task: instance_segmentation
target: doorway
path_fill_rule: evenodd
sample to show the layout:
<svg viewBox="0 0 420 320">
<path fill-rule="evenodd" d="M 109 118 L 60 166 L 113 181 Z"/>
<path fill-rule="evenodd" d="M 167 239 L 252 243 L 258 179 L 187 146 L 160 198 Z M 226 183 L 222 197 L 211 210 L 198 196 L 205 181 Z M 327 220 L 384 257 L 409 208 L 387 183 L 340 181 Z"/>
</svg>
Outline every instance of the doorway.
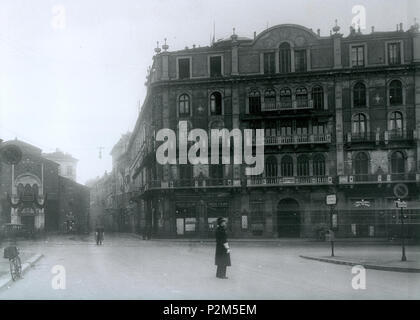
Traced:
<svg viewBox="0 0 420 320">
<path fill-rule="evenodd" d="M 300 210 L 298 202 L 294 199 L 288 198 L 289 199 L 284 199 L 279 202 L 277 208 L 277 225 L 278 237 L 287 238 L 300 237 L 300 227 L 301 223 L 300 219 Z"/>
</svg>

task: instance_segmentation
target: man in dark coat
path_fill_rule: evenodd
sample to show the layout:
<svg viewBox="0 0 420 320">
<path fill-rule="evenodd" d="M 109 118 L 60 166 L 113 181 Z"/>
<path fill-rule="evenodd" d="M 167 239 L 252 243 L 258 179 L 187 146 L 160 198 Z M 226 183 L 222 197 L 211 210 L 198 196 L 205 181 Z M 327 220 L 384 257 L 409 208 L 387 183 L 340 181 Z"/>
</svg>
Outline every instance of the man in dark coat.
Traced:
<svg viewBox="0 0 420 320">
<path fill-rule="evenodd" d="M 227 266 L 231 266 L 230 254 L 230 250 L 229 245 L 227 241 L 226 226 L 226 220 L 220 216 L 217 221 L 218 225 L 215 232 L 216 240 L 215 266 L 216 264 L 217 268 L 216 278 L 227 279 L 226 272 Z"/>
</svg>

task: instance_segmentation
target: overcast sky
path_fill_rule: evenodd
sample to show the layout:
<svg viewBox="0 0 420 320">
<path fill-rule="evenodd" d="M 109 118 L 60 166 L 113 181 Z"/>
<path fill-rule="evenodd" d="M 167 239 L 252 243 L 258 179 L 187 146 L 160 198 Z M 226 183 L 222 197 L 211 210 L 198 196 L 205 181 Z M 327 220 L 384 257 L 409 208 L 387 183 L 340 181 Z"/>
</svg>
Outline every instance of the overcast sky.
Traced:
<svg viewBox="0 0 420 320">
<path fill-rule="evenodd" d="M 284 23 L 300 24 L 314 30 L 321 29 L 321 35 L 327 36 L 337 18 L 343 34 L 347 35 L 354 16 L 352 7 L 361 4 L 366 8 L 366 33 L 374 25 L 376 30 L 395 30 L 398 23 L 403 22 L 404 29 L 413 24 L 415 14 L 420 21 L 418 1 L 375 0 L 365 1 L 254 0 L 250 1 L 208 0 L 155 0 L 151 1 L 129 0 L 65 0 L 61 1 L 31 0 L 0 0 L 0 138 L 5 140 L 17 138 L 42 148 L 44 152 L 53 152 L 57 147 L 79 159 L 78 172 L 78 181 L 82 183 L 103 173 L 111 168 L 110 150 L 123 133 L 133 129 L 137 116 L 139 103 L 143 102 L 146 92 L 144 84 L 147 68 L 151 64 L 157 40 L 161 43 L 166 36 L 171 51 L 194 45 L 209 45 L 214 23 L 216 31 L 216 39 L 231 36 L 233 26 L 240 36 L 253 37 L 254 30 L 258 33 L 269 27 Z M 103 147 L 103 158 L 99 159 L 99 147 Z"/>
</svg>

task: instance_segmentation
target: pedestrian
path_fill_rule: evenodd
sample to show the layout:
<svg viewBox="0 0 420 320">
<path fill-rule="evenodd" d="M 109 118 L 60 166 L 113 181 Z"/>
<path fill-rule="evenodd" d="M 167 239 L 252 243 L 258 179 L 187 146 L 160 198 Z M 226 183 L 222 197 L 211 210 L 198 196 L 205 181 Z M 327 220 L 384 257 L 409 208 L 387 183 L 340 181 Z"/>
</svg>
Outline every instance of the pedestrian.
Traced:
<svg viewBox="0 0 420 320">
<path fill-rule="evenodd" d="M 97 226 L 95 234 L 96 236 L 96 241 L 97 245 L 102 245 L 104 236 L 104 228 L 101 226 Z"/>
<path fill-rule="evenodd" d="M 216 241 L 215 264 L 217 267 L 216 277 L 222 279 L 228 279 L 226 276 L 226 270 L 228 266 L 231 266 L 230 251 L 229 245 L 227 241 L 226 224 L 226 219 L 220 216 L 217 220 L 217 227 L 215 233 Z"/>
</svg>

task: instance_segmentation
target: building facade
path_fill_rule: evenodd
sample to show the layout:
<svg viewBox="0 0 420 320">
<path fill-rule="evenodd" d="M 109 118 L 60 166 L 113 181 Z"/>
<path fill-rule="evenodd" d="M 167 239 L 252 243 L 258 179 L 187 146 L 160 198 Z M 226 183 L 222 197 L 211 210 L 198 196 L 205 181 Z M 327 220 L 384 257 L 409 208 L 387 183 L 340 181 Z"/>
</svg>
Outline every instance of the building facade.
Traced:
<svg viewBox="0 0 420 320">
<path fill-rule="evenodd" d="M 62 152 L 58 148 L 55 152 L 51 153 L 43 153 L 43 157 L 59 164 L 59 172 L 60 176 L 76 181 L 77 177 L 77 166 L 78 160 L 73 157 L 70 154 Z"/>
<path fill-rule="evenodd" d="M 23 224 L 25 228 L 36 232 L 51 231 L 66 231 L 65 222 L 71 218 L 76 232 L 83 232 L 87 230 L 87 217 L 89 213 L 89 191 L 86 187 L 59 175 L 59 164 L 44 157 L 41 149 L 19 140 L 5 141 L 2 146 L 10 144 L 18 146 L 22 151 L 22 159 L 17 165 L 8 165 L 0 162 L 0 226 L 6 223 Z"/>
<path fill-rule="evenodd" d="M 419 235 L 420 131 L 420 28 L 416 23 L 405 32 L 400 24 L 396 31 L 363 33 L 352 28 L 346 37 L 336 24 L 330 36 L 322 36 L 303 26 L 287 24 L 270 28 L 249 39 L 233 34 L 230 38 L 218 41 L 207 47 L 196 47 L 170 52 L 167 44 L 157 49 L 146 84 L 148 92 L 126 150 L 127 198 L 134 202 L 138 217 L 137 225 L 140 230 L 150 230 L 156 237 L 201 237 L 211 235 L 217 216 L 227 217 L 231 237 L 316 237 L 332 223 L 337 235 L 344 237 L 394 237 L 399 229 L 399 214 L 395 207 L 396 197 L 404 198 L 408 204 L 407 215 L 408 237 Z M 193 165 L 180 163 L 162 165 L 156 162 L 156 134 L 160 128 L 168 128 L 178 132 L 179 121 L 187 121 L 188 128 L 215 129 L 264 129 L 264 174 L 257 176 L 245 176 L 245 165 L 231 164 Z M 337 202 L 332 208 L 326 204 L 326 195 L 336 194 Z"/>
</svg>

